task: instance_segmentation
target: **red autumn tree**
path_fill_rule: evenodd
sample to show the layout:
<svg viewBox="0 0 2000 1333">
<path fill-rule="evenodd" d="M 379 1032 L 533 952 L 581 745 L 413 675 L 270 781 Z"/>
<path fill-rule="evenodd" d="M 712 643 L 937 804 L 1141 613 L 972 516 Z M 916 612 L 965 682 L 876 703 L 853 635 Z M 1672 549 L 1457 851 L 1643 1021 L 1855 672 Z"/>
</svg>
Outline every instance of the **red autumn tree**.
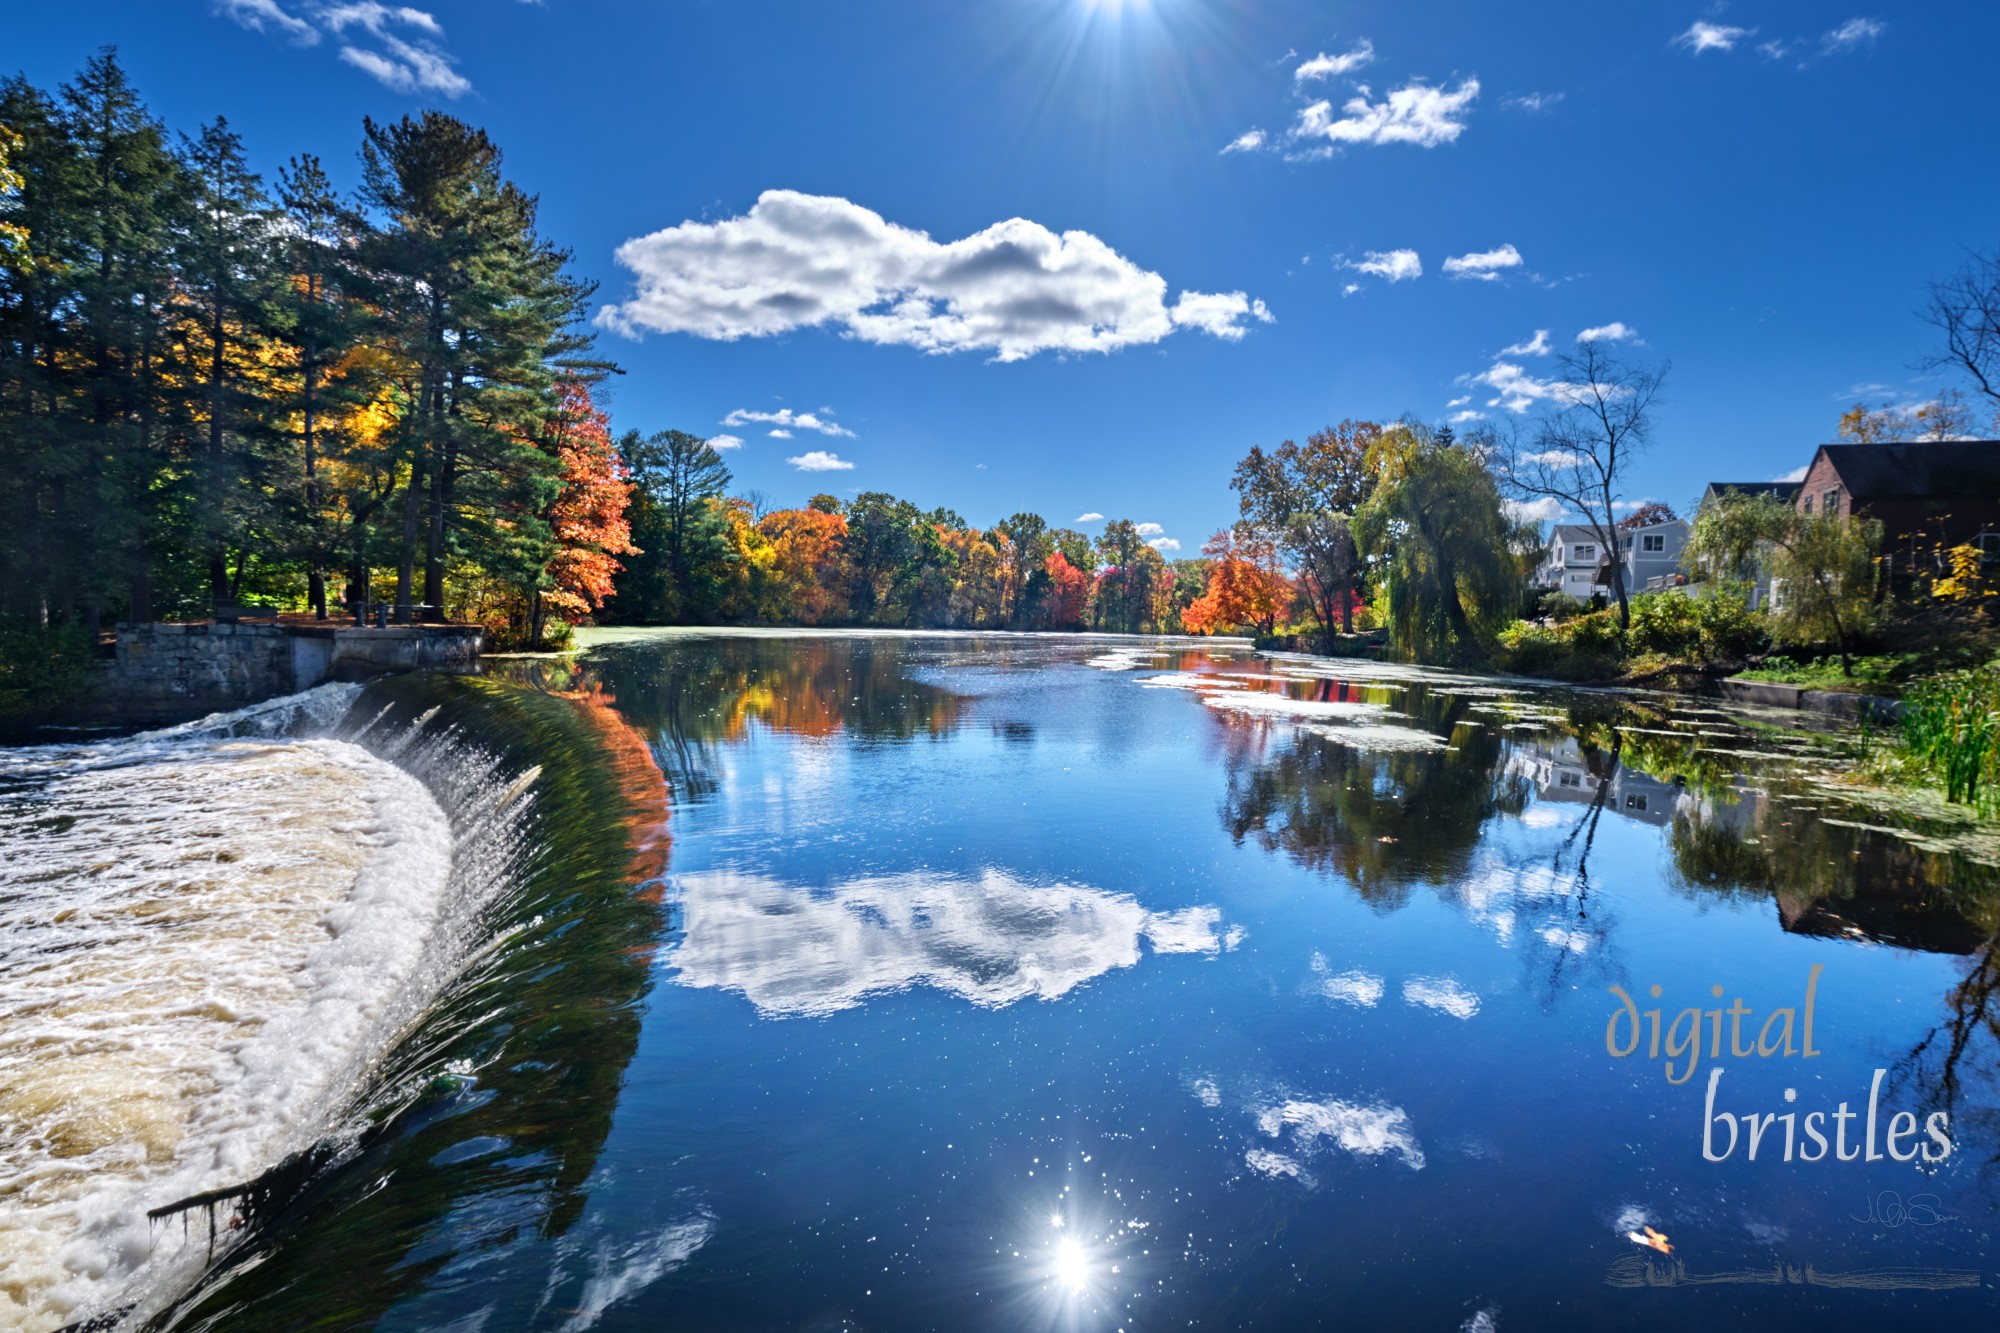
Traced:
<svg viewBox="0 0 2000 1333">
<path fill-rule="evenodd" d="M 1206 589 L 1183 613 L 1183 627 L 1191 633 L 1212 634 L 1248 625 L 1269 636 L 1273 631 L 1277 620 L 1294 598 L 1293 589 L 1279 568 L 1274 543 L 1258 540 L 1239 541 L 1228 529 L 1217 532 L 1203 548 L 1203 554 L 1211 560 Z"/>
<path fill-rule="evenodd" d="M 1049 582 L 1041 607 L 1045 627 L 1053 629 L 1078 629 L 1086 624 L 1092 581 L 1091 575 L 1073 565 L 1059 550 L 1047 557 L 1044 566 Z"/>
<path fill-rule="evenodd" d="M 534 596 L 531 614 L 530 642 L 540 644 L 545 609 L 550 608 L 580 617 L 598 609 L 613 592 L 613 576 L 623 568 L 616 556 L 636 553 L 626 513 L 632 490 L 629 471 L 610 438 L 607 414 L 596 408 L 585 385 L 572 379 L 563 385 L 561 411 L 548 425 L 544 444 L 561 466 L 561 488 L 545 516 L 555 543 L 555 552 L 545 568 L 545 586 Z"/>
</svg>

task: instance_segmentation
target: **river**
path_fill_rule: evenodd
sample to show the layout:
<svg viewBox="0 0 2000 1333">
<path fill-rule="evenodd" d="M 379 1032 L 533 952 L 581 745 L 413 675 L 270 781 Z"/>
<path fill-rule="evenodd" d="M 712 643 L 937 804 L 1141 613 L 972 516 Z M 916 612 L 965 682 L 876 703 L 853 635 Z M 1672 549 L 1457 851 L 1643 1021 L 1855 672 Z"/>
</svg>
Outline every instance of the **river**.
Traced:
<svg viewBox="0 0 2000 1333">
<path fill-rule="evenodd" d="M 2000 877 L 1925 818 L 1895 813 L 1838 782 L 1853 737 L 1708 702 L 1251 651 L 1241 644 L 1051 636 L 596 630 L 579 655 L 321 690 L 162 732 L 0 753 L 0 1329 L 514 1329 L 1799 1328 L 1972 1325 L 1996 1312 Z"/>
</svg>

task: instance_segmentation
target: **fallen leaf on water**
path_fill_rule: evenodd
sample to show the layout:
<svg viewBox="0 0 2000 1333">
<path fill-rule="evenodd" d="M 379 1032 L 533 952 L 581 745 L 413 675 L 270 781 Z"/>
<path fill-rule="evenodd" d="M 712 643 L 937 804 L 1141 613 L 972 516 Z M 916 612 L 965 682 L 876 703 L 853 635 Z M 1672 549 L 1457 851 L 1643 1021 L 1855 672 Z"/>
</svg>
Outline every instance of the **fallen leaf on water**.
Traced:
<svg viewBox="0 0 2000 1333">
<path fill-rule="evenodd" d="M 1626 1236 L 1635 1243 L 1654 1249 L 1663 1254 L 1671 1254 L 1674 1247 L 1669 1243 L 1666 1235 L 1647 1224 L 1642 1231 L 1629 1231 Z"/>
</svg>

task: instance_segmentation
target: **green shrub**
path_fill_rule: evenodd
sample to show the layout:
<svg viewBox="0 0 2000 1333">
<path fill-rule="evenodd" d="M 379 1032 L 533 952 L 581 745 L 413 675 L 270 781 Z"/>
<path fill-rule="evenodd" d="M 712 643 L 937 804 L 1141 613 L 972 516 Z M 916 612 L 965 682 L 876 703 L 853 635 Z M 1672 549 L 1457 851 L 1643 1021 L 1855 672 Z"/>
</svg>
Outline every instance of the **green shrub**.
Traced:
<svg viewBox="0 0 2000 1333">
<path fill-rule="evenodd" d="M 79 629 L 66 628 L 28 628 L 0 631 L 0 713 L 37 712 L 67 700 L 80 688 L 92 657 L 93 646 L 88 635 Z"/>
<path fill-rule="evenodd" d="M 1740 584 L 1719 584 L 1700 597 L 1676 590 L 1639 594 L 1631 603 L 1630 645 L 1637 651 L 1658 653 L 1673 659 L 1706 662 L 1740 660 L 1761 648 L 1768 640 L 1765 618 L 1750 609 Z"/>
</svg>

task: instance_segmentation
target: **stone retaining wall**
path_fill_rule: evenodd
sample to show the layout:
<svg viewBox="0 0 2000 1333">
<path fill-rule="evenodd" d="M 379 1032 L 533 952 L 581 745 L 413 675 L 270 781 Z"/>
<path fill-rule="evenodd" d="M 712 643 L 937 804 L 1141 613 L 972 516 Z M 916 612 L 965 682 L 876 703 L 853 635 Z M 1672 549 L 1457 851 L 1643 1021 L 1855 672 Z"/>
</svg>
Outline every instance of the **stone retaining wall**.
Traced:
<svg viewBox="0 0 2000 1333">
<path fill-rule="evenodd" d="M 98 664 L 82 703 L 89 714 L 135 720 L 194 717 L 304 690 L 328 680 L 357 680 L 414 669 L 470 670 L 478 663 L 483 634 L 477 626 L 435 625 L 399 626 L 380 629 L 328 624 L 230 623 L 199 624 L 156 623 L 118 626 L 115 656 Z"/>
</svg>

